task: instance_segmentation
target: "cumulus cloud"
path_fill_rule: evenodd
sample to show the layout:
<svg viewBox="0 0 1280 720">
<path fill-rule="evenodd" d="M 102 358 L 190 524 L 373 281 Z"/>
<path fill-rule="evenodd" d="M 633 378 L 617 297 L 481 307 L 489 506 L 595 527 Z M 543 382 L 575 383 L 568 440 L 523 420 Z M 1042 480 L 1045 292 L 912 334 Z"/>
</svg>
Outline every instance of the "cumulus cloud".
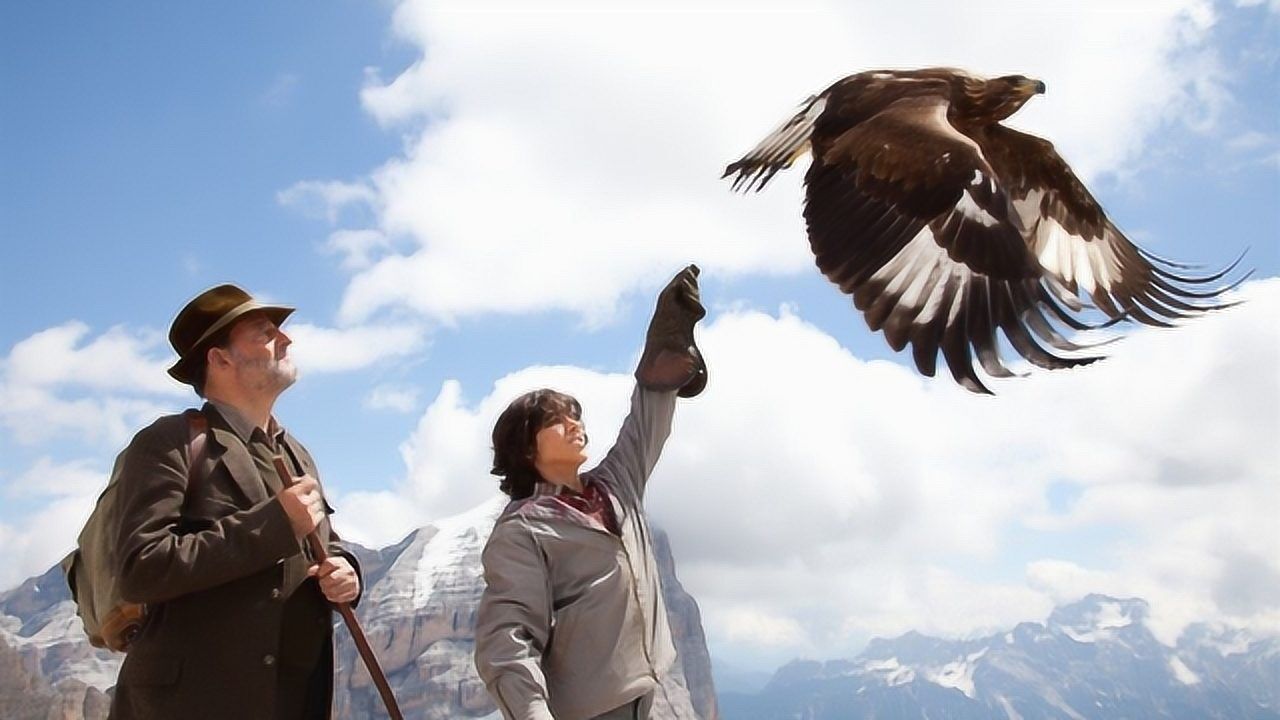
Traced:
<svg viewBox="0 0 1280 720">
<path fill-rule="evenodd" d="M 0 362 L 0 422 L 20 444 L 33 444 L 66 435 L 114 444 L 123 441 L 136 426 L 159 415 L 167 405 L 191 390 L 169 378 L 165 371 L 171 359 L 159 333 L 114 327 L 94 337 L 85 323 L 72 321 L 36 333 L 18 342 Z"/>
<path fill-rule="evenodd" d="M 179 387 L 163 372 L 167 365 L 164 360 L 152 357 L 164 341 L 158 334 L 146 331 L 132 332 L 117 325 L 88 342 L 84 342 L 91 330 L 85 323 L 72 321 L 36 333 L 14 345 L 4 363 L 6 379 L 14 383 L 41 387 L 76 386 L 105 391 L 134 390 L 157 394 L 174 393 Z"/>
<path fill-rule="evenodd" d="M 425 329 L 416 324 L 401 324 L 325 327 L 304 323 L 292 323 L 285 329 L 294 342 L 289 352 L 294 355 L 301 371 L 319 373 L 344 372 L 366 368 L 384 360 L 418 354 L 426 345 Z"/>
<path fill-rule="evenodd" d="M 365 407 L 372 409 L 385 410 L 391 410 L 404 413 L 410 412 L 418 408 L 421 391 L 418 387 L 384 384 L 376 387 L 369 393 L 364 402 Z"/>
<path fill-rule="evenodd" d="M 377 230 L 339 230 L 330 235 L 323 248 L 326 253 L 342 255 L 341 263 L 344 269 L 353 270 L 362 270 L 370 266 L 379 254 L 391 247 L 390 238 Z"/>
<path fill-rule="evenodd" d="M 327 218 L 331 222 L 337 222 L 342 211 L 351 206 L 359 206 L 375 202 L 377 198 L 372 188 L 360 183 L 351 183 L 336 181 L 301 181 L 278 193 L 276 200 L 283 205 L 294 208 L 310 216 Z"/>
<path fill-rule="evenodd" d="M 32 445 L 67 436 L 108 445 L 120 445 L 140 426 L 178 406 L 182 400 L 197 401 L 189 387 L 171 379 L 166 371 L 175 357 L 161 334 L 151 330 L 113 327 L 95 336 L 86 323 L 72 321 L 37 332 L 15 344 L 0 362 L 0 422 L 20 444 Z M 420 323 L 355 325 L 334 328 L 305 323 L 290 323 L 287 329 L 295 344 L 291 350 L 304 373 L 346 372 L 363 369 L 383 361 L 420 353 L 428 343 Z"/>
<path fill-rule="evenodd" d="M 27 577 L 42 574 L 74 548 L 79 533 L 107 479 L 107 470 L 93 461 L 77 460 L 61 463 L 43 456 L 0 491 L 10 502 L 32 500 L 40 501 L 39 509 L 9 524 L 0 524 L 0 541 L 4 542 L 9 559 L 0 570 L 0 588 L 12 587 Z"/>
<path fill-rule="evenodd" d="M 620 299 L 691 259 L 721 275 L 812 273 L 800 216 L 800 168 L 783 174 L 767 192 L 749 198 L 732 194 L 718 176 L 725 164 L 753 145 L 800 101 L 843 74 L 877 66 L 957 65 L 990 74 L 1020 72 L 1044 78 L 1050 90 L 1015 117 L 1022 128 L 1050 136 L 1085 178 L 1132 168 L 1150 134 L 1171 117 L 1203 128 L 1214 125 L 1227 100 L 1225 73 L 1204 40 L 1216 21 L 1213 6 L 1202 0 L 1135 4 L 1120 13 L 1108 2 L 1076 3 L 1070 12 L 1010 1 L 952 5 L 921 1 L 885 5 L 818 2 L 738 5 L 567 2 L 546 10 L 515 3 L 459 3 L 407 0 L 395 10 L 394 31 L 423 52 L 417 62 L 389 76 L 371 70 L 360 98 L 375 120 L 406 133 L 404 152 L 356 183 L 305 182 L 295 193 L 331 202 L 330 216 L 355 202 L 375 219 L 364 227 L 342 223 L 329 245 L 342 248 L 352 275 L 340 309 L 343 322 L 361 321 L 388 308 L 406 309 L 443 322 L 477 314 L 569 310 L 594 323 L 610 318 Z M 402 239 L 406 246 L 389 252 L 386 238 Z"/>
<path fill-rule="evenodd" d="M 5 488 L 5 494 L 18 498 L 41 497 L 65 497 L 70 496 L 81 497 L 98 493 L 105 485 L 102 469 L 94 461 L 84 460 L 76 460 L 63 463 L 56 462 L 51 458 L 46 456 L 40 458 L 27 470 Z"/>
<path fill-rule="evenodd" d="M 724 311 L 701 331 L 699 342 L 711 364 L 711 382 L 703 396 L 680 404 L 672 437 L 655 473 L 647 501 L 651 515 L 670 535 L 682 580 L 700 603 L 717 652 L 831 656 L 852 652 L 870 635 L 892 635 L 911 629 L 962 637 L 1044 617 L 1052 605 L 1098 591 L 1141 596 L 1153 603 L 1152 627 L 1170 641 L 1188 621 L 1214 619 L 1280 628 L 1280 601 L 1266 584 L 1280 569 L 1274 550 L 1274 516 L 1280 508 L 1280 422 L 1276 316 L 1280 311 L 1280 279 L 1243 287 L 1246 304 L 1169 331 L 1140 330 L 1113 347 L 1113 358 L 1090 367 L 1000 383 L 996 399 L 969 395 L 945 379 L 928 382 L 892 362 L 859 360 L 826 333 L 785 311 L 773 315 L 747 310 Z M 399 489 L 363 499 L 369 508 L 405 497 L 393 515 L 401 525 L 367 516 L 364 536 L 389 542 L 417 523 L 451 514 L 494 497 L 487 435 L 499 411 L 520 392 L 540 386 L 557 387 L 583 400 L 594 461 L 607 449 L 625 413 L 631 377 L 568 367 L 533 367 L 504 377 L 483 397 L 469 401 L 456 380 L 445 383 L 402 448 L 408 473 Z M 749 618 L 761 619 L 764 635 L 739 632 Z M 1065 480 L 1076 490 L 1068 503 L 1054 501 Z"/>
</svg>

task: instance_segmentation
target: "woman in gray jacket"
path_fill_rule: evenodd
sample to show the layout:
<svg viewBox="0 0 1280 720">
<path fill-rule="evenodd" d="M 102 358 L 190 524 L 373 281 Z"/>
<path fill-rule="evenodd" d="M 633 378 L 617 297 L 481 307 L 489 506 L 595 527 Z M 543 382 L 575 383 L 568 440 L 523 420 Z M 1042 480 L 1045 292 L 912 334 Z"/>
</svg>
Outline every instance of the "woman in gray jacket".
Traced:
<svg viewBox="0 0 1280 720">
<path fill-rule="evenodd" d="M 595 718 L 647 718 L 659 675 L 669 668 L 675 656 L 662 598 L 649 528 L 642 507 L 645 485 L 669 433 L 677 395 L 691 398 L 705 387 L 706 368 L 693 340 L 693 325 L 706 314 L 698 298 L 697 268 L 689 265 L 660 293 L 639 366 L 629 413 L 611 450 L 596 468 L 580 474 L 587 439 L 576 399 L 552 390 L 536 390 L 517 399 L 500 415 L 493 432 L 495 474 L 502 477 L 500 488 L 513 499 L 498 518 L 483 555 L 486 586 L 477 615 L 475 658 L 478 672 L 506 720 L 589 720 Z"/>
</svg>

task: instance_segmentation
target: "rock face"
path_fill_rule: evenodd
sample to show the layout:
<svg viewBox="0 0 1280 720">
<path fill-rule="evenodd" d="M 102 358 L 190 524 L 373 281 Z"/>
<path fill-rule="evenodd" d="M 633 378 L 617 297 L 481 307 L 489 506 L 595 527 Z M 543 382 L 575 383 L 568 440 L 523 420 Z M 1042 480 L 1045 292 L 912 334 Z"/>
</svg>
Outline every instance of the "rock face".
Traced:
<svg viewBox="0 0 1280 720">
<path fill-rule="evenodd" d="M 496 501 L 416 530 L 398 544 L 378 551 L 352 546 L 362 565 L 366 587 L 357 615 L 389 679 L 405 717 L 420 720 L 497 717 L 496 710 L 472 665 L 474 617 L 483 588 L 480 554 L 503 502 Z M 104 719 L 122 655 L 92 648 L 85 637 L 59 567 L 0 595 L 0 718 L 44 720 Z M 654 720 L 718 720 L 710 663 L 697 605 L 679 584 L 665 534 L 654 532 L 660 573 L 678 657 L 654 703 Z M 336 635 L 335 717 L 354 720 L 386 718 L 380 699 L 340 619 Z"/>
<path fill-rule="evenodd" d="M 18 587 L 0 595 L 0 718 L 19 718 L 103 720 L 108 714 L 110 689 L 114 684 L 122 656 L 89 645 L 60 569 L 56 566 L 41 576 L 29 579 Z"/>
<path fill-rule="evenodd" d="M 472 665 L 475 614 L 483 588 L 480 554 L 503 502 L 496 500 L 453 518 L 419 529 L 395 547 L 384 550 L 375 562 L 383 564 L 375 574 L 366 567 L 366 576 L 375 577 L 357 613 L 406 717 L 440 720 L 495 715 L 496 709 Z M 665 536 L 659 533 L 655 544 L 678 657 L 655 700 L 654 719 L 713 720 L 718 717 L 708 655 L 696 603 L 680 586 Z M 386 717 L 377 693 L 345 632 L 338 633 L 338 716 L 358 720 Z"/>
<path fill-rule="evenodd" d="M 1097 718 L 1108 717 L 1235 718 L 1280 718 L 1280 639 L 1252 637 L 1240 631 L 1192 625 L 1173 649 L 1158 642 L 1144 624 L 1148 609 L 1145 601 L 1092 595 L 1054 611 L 1046 623 L 1022 623 L 1008 633 L 971 641 L 947 641 L 910 632 L 893 640 L 874 639 L 857 659 L 825 662 L 796 661 L 781 668 L 762 692 L 750 695 L 726 693 L 721 697 L 727 716 L 740 720 L 804 717 L 811 720 L 841 720 L 854 717 L 933 718 Z"/>
</svg>

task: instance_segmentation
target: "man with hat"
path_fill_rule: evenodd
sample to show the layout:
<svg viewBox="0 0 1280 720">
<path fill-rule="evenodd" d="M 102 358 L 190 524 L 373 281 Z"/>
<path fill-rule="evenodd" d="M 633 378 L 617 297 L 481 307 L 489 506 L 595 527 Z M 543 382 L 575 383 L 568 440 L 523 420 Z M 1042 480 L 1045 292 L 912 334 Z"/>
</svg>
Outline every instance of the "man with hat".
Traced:
<svg viewBox="0 0 1280 720">
<path fill-rule="evenodd" d="M 235 285 L 222 285 L 203 292 L 179 311 L 168 336 L 179 358 L 168 373 L 207 400 L 200 411 L 208 426 L 204 453 L 196 453 L 196 468 L 187 455 L 191 429 L 183 415 L 164 416 L 137 434 L 118 461 L 119 531 L 116 552 L 121 593 L 125 600 L 147 605 L 147 622 L 132 643 L 120 671 L 110 715 L 118 719 L 202 718 L 239 720 L 330 717 L 333 670 L 332 623 L 328 602 L 353 602 L 362 586 L 355 558 L 339 544 L 326 516 L 332 511 L 324 500 L 311 454 L 271 415 L 276 398 L 297 378 L 282 325 L 294 309 L 260 303 Z M 321 564 L 311 561 L 304 537 L 314 530 L 327 546 L 330 558 Z M 281 455 L 297 477 L 289 488 L 283 488 L 272 463 Z"/>
</svg>

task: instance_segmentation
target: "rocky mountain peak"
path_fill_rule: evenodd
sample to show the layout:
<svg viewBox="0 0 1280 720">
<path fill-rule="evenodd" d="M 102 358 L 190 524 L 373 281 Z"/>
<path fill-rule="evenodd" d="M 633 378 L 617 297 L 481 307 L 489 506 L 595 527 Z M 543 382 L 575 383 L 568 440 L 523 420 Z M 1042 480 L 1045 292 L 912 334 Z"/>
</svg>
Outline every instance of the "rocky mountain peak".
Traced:
<svg viewBox="0 0 1280 720">
<path fill-rule="evenodd" d="M 1145 601 L 1137 598 L 1120 599 L 1098 594 L 1091 594 L 1078 601 L 1055 609 L 1050 615 L 1046 624 L 1050 630 L 1063 633 L 1079 642 L 1089 642 L 1111 638 L 1123 632 L 1125 628 L 1131 628 L 1130 632 L 1146 632 L 1143 626 L 1149 615 L 1149 606 Z"/>
</svg>

